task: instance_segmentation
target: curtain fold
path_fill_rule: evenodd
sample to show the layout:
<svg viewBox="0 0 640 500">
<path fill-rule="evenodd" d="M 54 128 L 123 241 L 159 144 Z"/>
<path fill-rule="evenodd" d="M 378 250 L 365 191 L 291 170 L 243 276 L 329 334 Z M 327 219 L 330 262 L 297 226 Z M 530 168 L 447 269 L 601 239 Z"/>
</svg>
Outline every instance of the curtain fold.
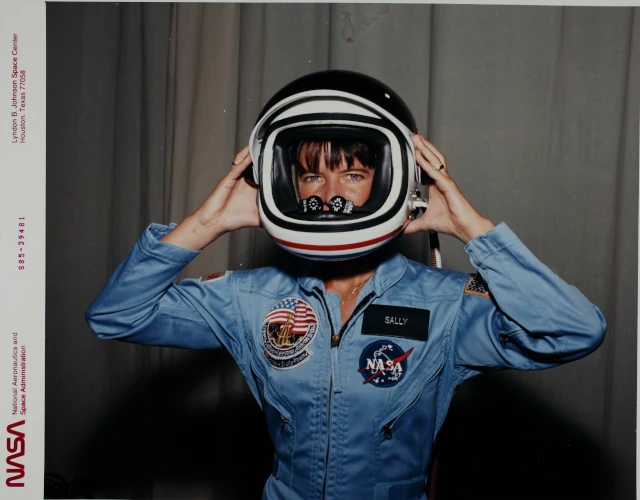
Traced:
<svg viewBox="0 0 640 500">
<path fill-rule="evenodd" d="M 151 492 L 148 424 L 152 416 L 149 406 L 133 404 L 137 384 L 157 373 L 159 349 L 116 343 L 99 342 L 88 333 L 83 312 L 127 253 L 149 220 L 161 221 L 164 202 L 164 126 L 170 5 L 132 4 L 47 4 L 47 179 L 46 332 L 45 473 L 56 473 L 73 485 L 72 490 L 102 492 L 105 497 L 141 498 Z M 48 494 L 54 496 L 58 483 L 46 483 Z"/>
<path fill-rule="evenodd" d="M 636 352 L 637 341 L 638 211 L 638 187 L 640 182 L 638 165 L 640 98 L 640 9 L 634 8 L 628 17 L 630 26 L 624 31 L 629 40 L 626 52 L 621 55 L 626 58 L 627 69 L 625 76 L 624 102 L 620 118 L 620 141 L 617 157 L 615 211 L 613 220 L 609 222 L 614 226 L 613 239 L 609 242 L 609 250 L 612 255 L 610 273 L 607 277 L 607 285 L 611 291 L 607 304 L 609 328 L 605 370 L 600 371 L 605 375 L 603 432 L 601 439 L 610 455 L 615 458 L 612 465 L 615 471 L 615 485 L 621 496 L 633 498 L 634 493 L 635 470 L 627 464 L 633 463 L 633 454 L 637 453 L 631 434 L 636 425 L 635 377 L 637 366 Z"/>
</svg>

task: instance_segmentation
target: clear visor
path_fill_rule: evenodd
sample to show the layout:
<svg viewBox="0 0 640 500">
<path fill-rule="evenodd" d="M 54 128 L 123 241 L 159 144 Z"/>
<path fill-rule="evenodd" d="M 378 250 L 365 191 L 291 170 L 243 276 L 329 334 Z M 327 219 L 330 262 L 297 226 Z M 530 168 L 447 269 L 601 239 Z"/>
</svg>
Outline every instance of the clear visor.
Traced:
<svg viewBox="0 0 640 500">
<path fill-rule="evenodd" d="M 271 178 L 273 201 L 277 209 L 287 217 L 300 220 L 344 220 L 365 217 L 375 213 L 387 201 L 393 176 L 390 144 L 386 135 L 376 129 L 359 127 L 323 125 L 291 128 L 280 132 L 273 143 Z"/>
</svg>

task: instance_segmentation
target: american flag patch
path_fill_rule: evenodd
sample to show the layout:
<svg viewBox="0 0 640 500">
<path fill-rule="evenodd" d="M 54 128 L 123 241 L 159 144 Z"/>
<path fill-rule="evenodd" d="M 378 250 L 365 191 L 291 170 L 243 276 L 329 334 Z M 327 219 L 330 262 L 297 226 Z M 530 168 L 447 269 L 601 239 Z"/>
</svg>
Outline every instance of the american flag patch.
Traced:
<svg viewBox="0 0 640 500">
<path fill-rule="evenodd" d="M 298 335 L 305 334 L 312 323 L 317 323 L 317 318 L 312 308 L 304 301 L 293 297 L 290 297 L 277 303 L 267 315 L 265 321 L 271 324 L 283 325 L 289 323 L 291 333 Z"/>
<path fill-rule="evenodd" d="M 288 297 L 277 302 L 268 312 L 263 322 L 261 334 L 265 351 L 265 357 L 274 368 L 284 370 L 296 367 L 307 361 L 312 354 L 309 346 L 316 336 L 318 329 L 318 318 L 311 306 L 305 301 L 296 297 Z"/>
<path fill-rule="evenodd" d="M 465 287 L 464 293 L 467 293 L 486 297 L 490 297 L 490 293 L 487 284 L 479 273 L 475 273 L 477 274 L 472 275 Z"/>
</svg>

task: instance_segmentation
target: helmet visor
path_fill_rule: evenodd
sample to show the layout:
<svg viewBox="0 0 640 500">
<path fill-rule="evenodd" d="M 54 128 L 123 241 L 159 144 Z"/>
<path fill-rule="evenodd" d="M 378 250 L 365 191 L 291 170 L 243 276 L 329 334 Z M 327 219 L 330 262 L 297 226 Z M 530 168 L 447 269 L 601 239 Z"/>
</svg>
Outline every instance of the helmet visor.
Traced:
<svg viewBox="0 0 640 500">
<path fill-rule="evenodd" d="M 286 217 L 306 221 L 343 221 L 365 217 L 374 213 L 382 206 L 388 196 L 393 175 L 389 140 L 386 135 L 373 128 L 338 125 L 311 125 L 282 130 L 273 140 L 271 179 L 262 179 L 271 183 L 274 206 Z"/>
</svg>

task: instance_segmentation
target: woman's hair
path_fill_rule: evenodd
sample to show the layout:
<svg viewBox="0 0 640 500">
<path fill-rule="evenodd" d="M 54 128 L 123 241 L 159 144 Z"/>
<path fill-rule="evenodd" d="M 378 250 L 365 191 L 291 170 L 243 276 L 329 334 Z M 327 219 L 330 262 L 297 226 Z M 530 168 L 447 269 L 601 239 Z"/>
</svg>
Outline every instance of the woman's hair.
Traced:
<svg viewBox="0 0 640 500">
<path fill-rule="evenodd" d="M 308 171 L 313 172 L 318 172 L 321 155 L 323 155 L 325 163 L 328 167 L 332 171 L 345 160 L 349 169 L 353 166 L 356 158 L 363 166 L 370 168 L 375 168 L 376 161 L 376 156 L 372 148 L 364 142 L 360 141 L 340 139 L 323 141 L 317 140 L 303 140 L 297 141 L 291 144 L 288 151 L 288 157 L 290 164 L 295 165 L 297 171 L 305 170 L 300 161 L 301 157 L 304 158 Z"/>
</svg>

